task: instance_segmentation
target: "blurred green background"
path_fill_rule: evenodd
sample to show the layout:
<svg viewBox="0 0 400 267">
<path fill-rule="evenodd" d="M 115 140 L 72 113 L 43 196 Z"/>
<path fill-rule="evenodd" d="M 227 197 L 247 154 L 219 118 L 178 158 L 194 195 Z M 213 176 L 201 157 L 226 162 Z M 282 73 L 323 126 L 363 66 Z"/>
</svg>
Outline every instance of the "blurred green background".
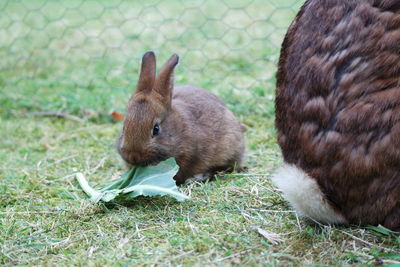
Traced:
<svg viewBox="0 0 400 267">
<path fill-rule="evenodd" d="M 280 46 L 285 31 L 303 1 L 289 0 L 244 0 L 222 1 L 201 0 L 133 1 L 79 1 L 33 0 L 9 1 L 1 0 L 0 5 L 0 103 L 0 113 L 3 118 L 16 113 L 35 110 L 68 112 L 81 115 L 84 110 L 94 111 L 98 114 L 106 114 L 115 109 L 123 111 L 127 97 L 135 86 L 141 55 L 148 50 L 155 51 L 161 65 L 172 53 L 178 53 L 182 59 L 176 74 L 176 84 L 190 83 L 202 86 L 223 98 L 231 108 L 240 113 L 254 112 L 262 114 L 270 114 L 272 105 L 268 105 L 273 99 L 274 79 Z"/>
</svg>

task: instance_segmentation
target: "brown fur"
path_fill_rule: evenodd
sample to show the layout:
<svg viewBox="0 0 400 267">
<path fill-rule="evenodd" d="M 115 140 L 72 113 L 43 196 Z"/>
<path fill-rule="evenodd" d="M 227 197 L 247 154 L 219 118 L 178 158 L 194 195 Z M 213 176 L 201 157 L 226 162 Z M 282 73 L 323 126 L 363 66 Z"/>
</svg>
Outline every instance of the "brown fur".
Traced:
<svg viewBox="0 0 400 267">
<path fill-rule="evenodd" d="M 277 77 L 276 116 L 276 126 L 278 130 L 278 142 L 281 147 L 285 161 L 298 167 L 315 179 L 333 208 L 341 212 L 351 224 L 381 224 L 392 229 L 400 230 L 400 0 L 308 0 L 289 29 L 283 44 Z"/>
<path fill-rule="evenodd" d="M 195 86 L 182 86 L 173 88 L 173 72 L 178 60 L 178 55 L 173 55 L 159 72 L 157 79 L 155 77 L 156 62 L 153 52 L 148 52 L 143 57 L 141 71 L 136 91 L 129 100 L 126 117 L 121 135 L 118 141 L 118 150 L 122 158 L 130 165 L 144 165 L 155 164 L 170 157 L 175 157 L 180 168 L 175 178 L 178 184 L 184 183 L 187 179 L 199 174 L 210 174 L 216 171 L 224 170 L 241 165 L 244 151 L 244 142 L 243 131 L 245 126 L 241 125 L 230 110 L 213 94 Z M 153 127 L 156 123 L 160 125 L 161 131 L 160 135 L 152 137 Z"/>
</svg>

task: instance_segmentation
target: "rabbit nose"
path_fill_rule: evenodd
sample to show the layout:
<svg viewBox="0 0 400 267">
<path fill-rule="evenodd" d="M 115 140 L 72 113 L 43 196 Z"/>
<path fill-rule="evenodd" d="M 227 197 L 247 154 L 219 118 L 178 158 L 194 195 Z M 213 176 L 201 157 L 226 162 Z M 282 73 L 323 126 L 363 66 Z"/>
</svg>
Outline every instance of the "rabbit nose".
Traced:
<svg viewBox="0 0 400 267">
<path fill-rule="evenodd" d="M 123 146 L 120 146 L 119 148 L 119 152 L 122 158 L 126 161 L 130 161 L 130 158 L 132 158 L 133 151 Z"/>
</svg>

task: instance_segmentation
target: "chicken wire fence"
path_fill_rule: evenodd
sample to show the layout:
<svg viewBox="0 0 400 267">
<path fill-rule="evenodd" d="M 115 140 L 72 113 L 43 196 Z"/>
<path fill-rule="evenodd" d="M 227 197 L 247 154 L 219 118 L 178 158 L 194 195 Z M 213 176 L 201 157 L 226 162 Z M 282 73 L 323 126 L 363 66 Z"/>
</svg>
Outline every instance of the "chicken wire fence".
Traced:
<svg viewBox="0 0 400 267">
<path fill-rule="evenodd" d="M 78 95 L 100 88 L 99 94 L 104 93 L 116 94 L 125 98 L 136 82 L 140 59 L 145 51 L 152 50 L 157 54 L 159 66 L 173 53 L 178 53 L 181 59 L 175 82 L 197 84 L 216 92 L 223 87 L 229 96 L 235 95 L 244 100 L 249 89 L 259 91 L 259 97 L 270 97 L 273 93 L 275 72 L 281 43 L 288 26 L 303 2 L 302 0 L 204 0 L 124 1 L 120 0 L 100 1 L 71 0 L 67 1 L 45 0 L 0 0 L 0 83 L 3 99 L 10 99 L 15 102 L 29 94 L 34 98 L 36 92 L 46 90 L 51 94 L 62 88 L 64 96 L 79 101 Z M 24 101 L 28 108 L 41 108 L 40 103 L 34 103 L 29 107 Z M 111 97 L 105 105 L 117 100 Z"/>
</svg>

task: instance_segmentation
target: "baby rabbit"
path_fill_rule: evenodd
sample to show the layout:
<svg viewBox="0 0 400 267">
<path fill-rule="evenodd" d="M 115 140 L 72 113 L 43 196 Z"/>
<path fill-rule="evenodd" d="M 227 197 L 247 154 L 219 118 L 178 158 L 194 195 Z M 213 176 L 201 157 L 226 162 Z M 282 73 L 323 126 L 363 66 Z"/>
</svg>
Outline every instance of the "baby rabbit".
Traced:
<svg viewBox="0 0 400 267">
<path fill-rule="evenodd" d="M 282 150 L 285 163 L 272 178 L 286 198 L 300 214 L 323 223 L 360 224 L 381 225 L 394 230 L 400 230 L 400 0 L 308 0 L 304 5 L 289 29 L 282 47 L 277 77 L 276 108 L 276 123 L 278 142 Z"/>
<path fill-rule="evenodd" d="M 177 184 L 183 184 L 188 178 L 207 179 L 215 172 L 230 169 L 241 166 L 245 147 L 243 134 L 244 128 L 238 121 L 232 113 L 216 95 L 194 86 L 182 86 L 174 88 L 173 81 L 174 68 L 178 63 L 179 57 L 175 54 L 164 64 L 156 79 L 156 59 L 153 52 L 146 52 L 143 57 L 140 75 L 136 90 L 130 99 L 127 107 L 127 111 L 122 132 L 117 144 L 119 153 L 127 165 L 136 165 L 143 166 L 156 164 L 171 157 L 175 158 L 180 169 L 174 178 Z"/>
</svg>

